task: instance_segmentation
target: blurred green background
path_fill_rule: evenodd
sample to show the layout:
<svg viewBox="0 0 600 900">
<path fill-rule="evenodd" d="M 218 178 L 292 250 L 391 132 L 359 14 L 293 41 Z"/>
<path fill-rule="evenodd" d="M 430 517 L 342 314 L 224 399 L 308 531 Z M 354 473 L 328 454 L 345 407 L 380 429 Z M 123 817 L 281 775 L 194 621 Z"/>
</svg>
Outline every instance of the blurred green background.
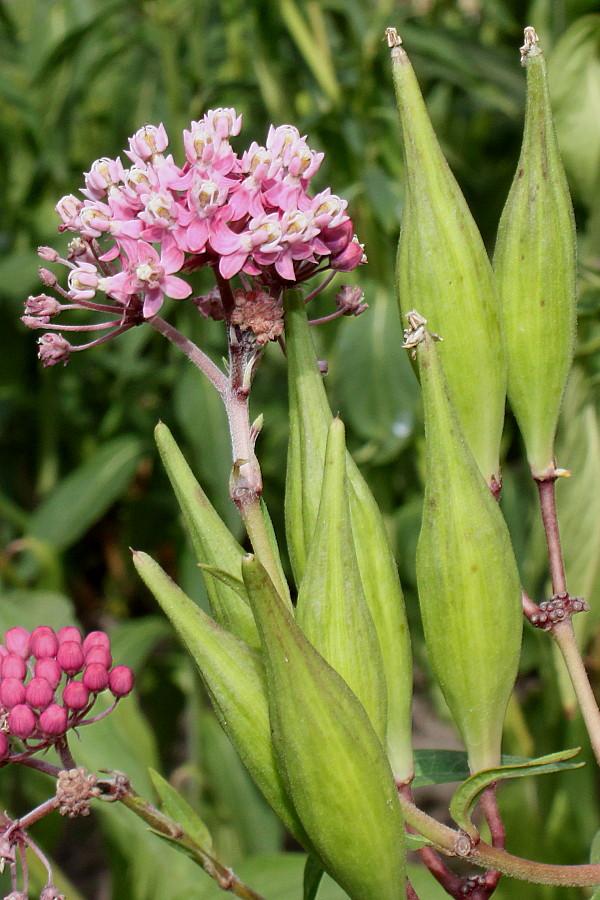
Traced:
<svg viewBox="0 0 600 900">
<path fill-rule="evenodd" d="M 114 343 L 74 357 L 68 367 L 43 370 L 36 358 L 35 336 L 19 323 L 24 298 L 39 291 L 37 245 L 64 247 L 53 206 L 62 195 L 77 191 L 93 159 L 120 154 L 130 134 L 146 123 L 165 123 L 176 160 L 183 161 L 181 129 L 212 107 L 234 106 L 245 118 L 236 149 L 264 141 L 269 124 L 293 123 L 326 158 L 314 182 L 346 197 L 370 265 L 346 278 L 362 285 L 371 309 L 358 320 L 344 319 L 318 329 L 319 353 L 329 364 L 327 383 L 333 407 L 347 423 L 349 443 L 381 504 L 395 545 L 412 621 L 419 690 L 426 714 L 448 719 L 427 671 L 415 598 L 414 556 L 420 523 L 422 487 L 422 430 L 417 385 L 404 353 L 393 285 L 394 259 L 403 199 L 403 159 L 383 29 L 397 26 L 419 77 L 438 136 L 489 247 L 514 172 L 521 139 L 525 83 L 518 52 L 524 25 L 535 25 L 548 58 L 559 138 L 574 195 L 580 242 L 580 325 L 577 364 L 564 408 L 557 462 L 575 473 L 558 491 L 570 590 L 587 598 L 593 610 L 577 627 L 595 680 L 600 666 L 596 624 L 600 616 L 600 439 L 597 390 L 600 367 L 600 6 L 590 0 L 209 0 L 0 0 L 0 332 L 0 626 L 79 623 L 112 630 L 116 658 L 137 669 L 139 692 L 106 721 L 83 734 L 73 753 L 82 764 L 126 770 L 140 794 L 153 797 L 147 766 L 159 769 L 178 787 L 211 827 L 221 857 L 271 900 L 300 900 L 302 861 L 253 787 L 207 707 L 196 673 L 133 571 L 128 547 L 151 552 L 196 601 L 205 604 L 204 588 L 153 444 L 152 428 L 160 418 L 170 426 L 214 504 L 239 537 L 241 524 L 228 498 L 229 436 L 219 401 L 199 374 L 148 328 L 135 329 Z M 153 837 L 127 811 L 103 806 L 88 822 L 42 822 L 33 833 L 63 869 L 71 900 L 206 900 L 219 895 L 205 874 Z M 500 793 L 512 852 L 554 862 L 584 862 L 599 824 L 594 766 L 506 788 Z M 586 742 L 568 685 L 546 638 L 527 629 L 522 673 L 507 720 L 506 751 L 531 756 Z M 509 415 L 506 426 L 503 503 L 526 587 L 539 601 L 546 587 L 544 544 L 516 429 Z M 253 412 L 266 414 L 259 445 L 267 504 L 281 538 L 287 429 L 284 359 L 274 345 L 265 356 L 253 393 Z M 1 805 L 19 813 L 47 796 L 48 782 L 34 773 L 6 770 L 0 776 Z M 200 320 L 194 308 L 172 302 L 165 314 L 218 361 L 226 348 L 220 324 Z M 574 900 L 590 893 L 502 882 L 497 897 Z M 426 873 L 412 872 L 421 900 L 445 896 Z M 318 895 L 326 900 L 345 896 L 329 881 Z M 317 305 L 330 312 L 327 293 Z"/>
</svg>

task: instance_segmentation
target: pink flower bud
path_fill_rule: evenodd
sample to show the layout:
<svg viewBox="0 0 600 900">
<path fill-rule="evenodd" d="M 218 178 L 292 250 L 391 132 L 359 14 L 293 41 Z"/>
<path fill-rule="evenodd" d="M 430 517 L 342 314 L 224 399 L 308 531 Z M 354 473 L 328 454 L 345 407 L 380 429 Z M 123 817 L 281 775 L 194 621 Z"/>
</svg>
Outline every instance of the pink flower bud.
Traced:
<svg viewBox="0 0 600 900">
<path fill-rule="evenodd" d="M 36 676 L 41 677 L 47 680 L 53 689 L 57 687 L 63 675 L 63 671 L 55 658 L 45 658 L 37 660 L 34 670 Z"/>
<path fill-rule="evenodd" d="M 0 684 L 0 701 L 6 709 L 11 709 L 20 704 L 24 703 L 26 696 L 26 688 L 22 681 L 16 678 L 4 678 Z"/>
<path fill-rule="evenodd" d="M 31 632 L 30 647 L 32 655 L 37 659 L 48 657 L 54 657 L 57 652 L 59 644 L 58 639 L 53 629 L 48 626 L 39 626 Z"/>
<path fill-rule="evenodd" d="M 85 638 L 83 642 L 83 649 L 87 659 L 87 653 L 92 646 L 102 646 L 110 651 L 110 638 L 104 631 L 91 631 Z"/>
<path fill-rule="evenodd" d="M 23 704 L 15 706 L 9 713 L 8 718 L 8 723 L 11 733 L 18 738 L 25 739 L 31 736 L 36 728 L 36 719 L 34 714 L 29 706 Z"/>
<path fill-rule="evenodd" d="M 49 270 L 43 267 L 39 267 L 39 275 L 40 279 L 45 286 L 50 287 L 55 287 L 58 282 L 57 276 Z"/>
<path fill-rule="evenodd" d="M 58 736 L 63 734 L 67 729 L 67 724 L 68 714 L 65 708 L 55 703 L 47 707 L 41 714 L 39 720 L 39 727 L 44 734 L 50 736 Z"/>
<path fill-rule="evenodd" d="M 24 308 L 25 312 L 28 316 L 41 317 L 46 320 L 45 324 L 60 311 L 60 303 L 56 299 L 44 294 L 40 294 L 35 296 L 31 296 L 26 300 Z"/>
<path fill-rule="evenodd" d="M 92 692 L 97 693 L 106 689 L 109 683 L 109 675 L 106 667 L 99 663 L 93 663 L 85 667 L 82 679 L 83 684 Z"/>
<path fill-rule="evenodd" d="M 111 670 L 109 674 L 109 686 L 112 693 L 117 699 L 125 696 L 131 692 L 134 684 L 134 675 L 132 671 L 128 666 L 120 665 Z"/>
<path fill-rule="evenodd" d="M 64 705 L 70 709 L 78 711 L 84 709 L 88 703 L 90 693 L 88 689 L 83 683 L 76 681 L 72 681 L 64 687 L 62 698 Z"/>
<path fill-rule="evenodd" d="M 60 892 L 56 886 L 52 884 L 49 884 L 44 887 L 40 896 L 40 900 L 66 900 L 65 895 Z"/>
<path fill-rule="evenodd" d="M 21 680 L 25 678 L 27 671 L 27 665 L 23 657 L 13 654 L 9 654 L 0 660 L 0 673 L 3 678 L 15 678 Z"/>
<path fill-rule="evenodd" d="M 11 748 L 8 739 L 5 734 L 0 732 L 0 759 L 5 759 L 8 755 Z"/>
<path fill-rule="evenodd" d="M 107 669 L 110 669 L 112 662 L 112 657 L 110 651 L 105 647 L 97 645 L 90 647 L 85 657 L 86 659 L 86 664 L 98 663 L 102 665 Z"/>
<path fill-rule="evenodd" d="M 51 367 L 60 363 L 66 366 L 69 360 L 72 348 L 71 344 L 64 338 L 62 334 L 55 332 L 50 332 L 41 336 L 37 342 L 39 347 L 38 356 L 44 367 Z"/>
<path fill-rule="evenodd" d="M 55 249 L 48 246 L 39 246 L 38 249 L 38 256 L 42 259 L 49 262 L 54 262 L 58 261 L 59 257 L 58 253 Z"/>
<path fill-rule="evenodd" d="M 36 676 L 30 680 L 26 688 L 26 702 L 36 709 L 44 709 L 50 705 L 54 698 L 54 689 L 49 681 L 45 677 Z"/>
<path fill-rule="evenodd" d="M 63 644 L 66 641 L 73 641 L 81 643 L 82 639 L 79 629 L 73 626 L 64 626 L 57 633 L 59 645 Z"/>
<path fill-rule="evenodd" d="M 29 641 L 30 643 L 30 635 L 28 631 L 20 626 L 7 630 L 5 637 L 5 645 L 9 651 L 25 659 L 29 656 L 30 652 Z"/>
<path fill-rule="evenodd" d="M 84 664 L 84 655 L 81 643 L 74 641 L 65 641 L 59 648 L 56 655 L 56 660 L 63 670 L 69 675 L 74 675 L 82 669 Z"/>
</svg>

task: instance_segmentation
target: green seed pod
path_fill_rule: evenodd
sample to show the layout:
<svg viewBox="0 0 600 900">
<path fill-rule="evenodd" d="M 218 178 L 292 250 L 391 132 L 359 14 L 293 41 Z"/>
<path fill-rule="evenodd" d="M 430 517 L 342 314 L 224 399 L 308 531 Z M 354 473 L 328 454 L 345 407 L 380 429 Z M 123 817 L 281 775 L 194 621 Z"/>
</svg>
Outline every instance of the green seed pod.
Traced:
<svg viewBox="0 0 600 900">
<path fill-rule="evenodd" d="M 571 200 L 554 130 L 544 57 L 538 45 L 535 30 L 527 28 L 522 53 L 527 72 L 527 97 L 524 136 L 518 166 L 499 225 L 494 261 L 508 360 L 508 396 L 524 440 L 528 460 L 536 478 L 552 477 L 554 470 L 554 442 L 559 413 L 572 361 L 576 319 L 575 290 L 576 267 L 575 254 L 575 226 Z"/>
<path fill-rule="evenodd" d="M 328 663 L 341 675 L 365 708 L 380 739 L 385 742 L 387 711 L 387 692 L 381 652 L 373 620 L 367 604 L 359 571 L 351 525 L 346 474 L 346 452 L 343 423 L 337 418 L 330 423 L 319 512 L 309 555 L 298 595 L 296 619 L 300 628 Z"/>
<path fill-rule="evenodd" d="M 344 681 L 312 646 L 282 602 L 264 569 L 254 557 L 247 556 L 242 564 L 243 574 L 262 640 L 267 676 L 270 715 L 276 758 L 289 795 L 324 868 L 343 888 L 352 900 L 399 900 L 406 897 L 403 825 L 394 780 L 382 746 L 363 707 Z"/>
<path fill-rule="evenodd" d="M 201 562 L 222 569 L 237 579 L 241 579 L 241 560 L 245 553 L 225 525 L 199 485 L 167 426 L 160 422 L 155 428 L 155 439 L 164 465 L 178 500 L 197 557 Z M 260 641 L 250 606 L 232 589 L 209 574 L 203 573 L 212 612 L 218 623 L 253 647 L 260 648 Z"/>
<path fill-rule="evenodd" d="M 517 675 L 522 629 L 520 581 L 507 527 L 496 501 L 487 487 L 463 435 L 433 337 L 426 333 L 417 350 L 425 412 L 426 450 L 426 484 L 422 528 L 417 549 L 417 582 L 426 642 L 431 665 L 464 742 L 472 772 L 500 765 L 501 739 L 506 708 Z"/>
<path fill-rule="evenodd" d="M 411 739 L 412 665 L 410 638 L 403 596 L 396 565 L 383 518 L 373 495 L 351 456 L 346 453 L 346 470 L 350 491 L 350 509 L 355 548 L 365 596 L 377 633 L 382 656 L 387 687 L 387 751 L 395 776 L 402 781 L 410 781 L 413 773 L 413 759 Z M 289 371 L 290 433 L 286 487 L 286 530 L 296 581 L 301 582 L 318 515 L 328 430 L 332 417 L 318 365 L 303 298 L 297 291 L 287 291 L 285 301 L 285 331 Z"/>
<path fill-rule="evenodd" d="M 152 558 L 141 552 L 134 551 L 133 562 L 138 572 L 175 628 L 199 669 L 214 707 L 218 719 L 260 790 L 291 833 L 310 853 L 311 844 L 288 797 L 276 764 L 272 745 L 267 700 L 266 674 L 261 655 L 233 635 L 223 629 L 193 603 Z"/>
<path fill-rule="evenodd" d="M 491 268 L 482 239 L 459 187 L 441 151 L 425 106 L 414 71 L 395 31 L 388 28 L 394 82 L 404 141 L 405 190 L 397 264 L 397 291 L 402 315 L 415 308 L 428 320 L 432 330 L 441 333 L 446 341 L 445 366 L 447 378 L 466 439 L 485 479 L 492 488 L 500 482 L 499 449 L 503 426 L 506 389 L 506 367 Z"/>
</svg>

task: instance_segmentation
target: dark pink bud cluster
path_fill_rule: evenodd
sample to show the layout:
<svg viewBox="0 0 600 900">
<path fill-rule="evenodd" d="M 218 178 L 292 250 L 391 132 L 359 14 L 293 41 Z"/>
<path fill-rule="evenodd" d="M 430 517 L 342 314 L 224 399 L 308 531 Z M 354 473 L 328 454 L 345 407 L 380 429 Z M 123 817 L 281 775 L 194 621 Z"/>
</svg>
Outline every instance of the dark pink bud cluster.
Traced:
<svg viewBox="0 0 600 900">
<path fill-rule="evenodd" d="M 8 630 L 0 647 L 0 762 L 21 759 L 56 742 L 71 728 L 96 721 L 109 713 L 119 699 L 126 696 L 133 689 L 134 677 L 130 668 L 123 665 L 113 667 L 110 640 L 103 631 L 92 632 L 83 640 L 78 628 L 67 626 L 56 632 L 50 627 L 41 625 L 30 632 L 19 626 Z M 95 717 L 89 718 L 98 694 L 107 689 L 115 700 L 109 709 Z"/>
<path fill-rule="evenodd" d="M 29 300 L 23 320 L 28 327 L 51 329 L 40 339 L 40 356 L 46 366 L 67 362 L 71 352 L 103 341 L 158 314 L 165 297 L 185 299 L 193 292 L 183 275 L 210 265 L 224 281 L 240 275 L 245 290 L 263 290 L 276 299 L 283 287 L 302 282 L 322 270 L 349 271 L 365 261 L 362 245 L 358 243 L 345 201 L 327 189 L 311 197 L 310 181 L 321 165 L 324 154 L 313 150 L 293 125 L 270 127 L 264 146 L 254 143 L 239 156 L 229 141 L 240 133 L 242 119 L 232 108 L 211 110 L 182 133 L 186 160 L 180 167 L 166 151 L 169 141 L 163 125 L 142 127 L 129 141 L 128 168 L 118 159 L 101 158 L 92 164 L 80 197 L 65 195 L 55 207 L 62 220 L 61 230 L 75 233 L 65 261 L 46 246 L 39 249 L 43 261 L 63 263 L 69 270 L 67 291 L 55 284 L 48 269 L 41 269 L 44 285 L 54 286 L 65 302 L 52 306 L 44 294 Z M 86 309 L 115 315 L 112 320 L 82 326 L 49 324 L 51 316 L 62 310 Z M 72 346 L 62 335 L 57 341 L 56 330 L 99 331 L 110 331 L 88 344 Z"/>
</svg>

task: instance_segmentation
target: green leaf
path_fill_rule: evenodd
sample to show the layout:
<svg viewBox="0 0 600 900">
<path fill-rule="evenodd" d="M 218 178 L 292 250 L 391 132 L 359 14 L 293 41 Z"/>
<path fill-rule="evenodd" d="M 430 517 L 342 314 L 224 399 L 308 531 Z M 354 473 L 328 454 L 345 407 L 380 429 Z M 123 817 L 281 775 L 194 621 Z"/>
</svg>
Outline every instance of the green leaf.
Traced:
<svg viewBox="0 0 600 900">
<path fill-rule="evenodd" d="M 209 574 L 235 591 L 238 596 L 245 602 L 247 602 L 247 592 L 244 584 L 242 580 L 215 566 L 202 563 L 198 563 L 198 567 L 204 572 Z"/>
<path fill-rule="evenodd" d="M 450 805 L 450 813 L 457 824 L 468 834 L 474 838 L 478 838 L 479 834 L 471 819 L 471 812 L 476 801 L 482 792 L 490 785 L 500 780 L 540 774 L 548 774 L 562 770 L 582 767 L 583 763 L 571 763 L 565 762 L 571 759 L 580 752 L 580 748 L 574 748 L 519 763 L 494 768 L 479 772 L 469 778 L 458 787 L 453 796 Z"/>
<path fill-rule="evenodd" d="M 318 860 L 313 855 L 308 855 L 306 861 L 304 869 L 303 886 L 303 900 L 315 900 L 324 874 L 324 870 Z"/>
<path fill-rule="evenodd" d="M 75 543 L 109 508 L 120 496 L 132 480 L 142 454 L 142 446 L 139 440 L 132 436 L 122 436 L 99 447 L 87 460 L 64 479 L 32 515 L 29 521 L 29 535 L 62 551 Z"/>
<path fill-rule="evenodd" d="M 149 768 L 149 773 L 155 788 L 161 800 L 164 812 L 184 829 L 190 838 L 203 850 L 210 854 L 213 850 L 213 844 L 211 835 L 206 825 L 192 808 L 172 785 L 157 772 L 153 768 Z"/>
</svg>

